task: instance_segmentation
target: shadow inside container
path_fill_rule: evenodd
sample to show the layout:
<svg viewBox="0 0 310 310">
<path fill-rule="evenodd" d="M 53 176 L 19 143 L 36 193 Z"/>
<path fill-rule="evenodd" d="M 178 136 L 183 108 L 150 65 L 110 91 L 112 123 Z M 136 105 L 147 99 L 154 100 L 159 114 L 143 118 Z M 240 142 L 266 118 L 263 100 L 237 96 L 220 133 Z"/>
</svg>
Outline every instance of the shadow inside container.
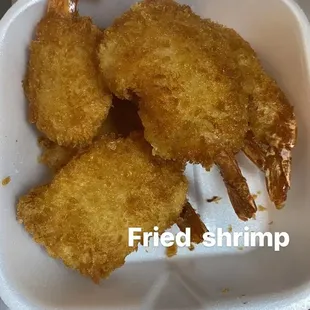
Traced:
<svg viewBox="0 0 310 310">
<path fill-rule="evenodd" d="M 9 8 L 11 5 L 11 0 L 1 0 L 0 5 L 0 18 L 4 17 L 3 16 Z"/>
</svg>

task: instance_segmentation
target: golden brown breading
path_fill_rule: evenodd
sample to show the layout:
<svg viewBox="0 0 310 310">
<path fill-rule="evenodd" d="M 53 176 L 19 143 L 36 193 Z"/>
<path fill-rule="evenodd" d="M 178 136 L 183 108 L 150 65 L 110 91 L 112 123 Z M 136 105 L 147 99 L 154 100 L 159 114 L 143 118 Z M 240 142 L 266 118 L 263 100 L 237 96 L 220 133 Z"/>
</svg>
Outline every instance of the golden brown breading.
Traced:
<svg viewBox="0 0 310 310">
<path fill-rule="evenodd" d="M 238 62 L 230 53 L 229 44 L 218 31 L 213 31 L 210 20 L 203 20 L 192 12 L 188 6 L 182 6 L 170 0 L 158 0 L 156 1 L 145 1 L 136 4 L 126 13 L 116 20 L 112 26 L 105 30 L 105 36 L 100 47 L 99 57 L 103 76 L 111 91 L 121 98 L 131 99 L 137 96 L 140 100 L 140 116 L 145 129 L 145 137 L 152 145 L 156 153 L 165 158 L 172 158 L 203 163 L 207 167 L 213 164 L 214 158 L 220 151 L 225 150 L 229 153 L 238 151 L 242 147 L 245 134 L 248 129 L 248 86 L 244 84 Z"/>
<path fill-rule="evenodd" d="M 245 41 L 241 36 L 231 29 L 222 27 L 216 23 L 213 23 L 209 25 L 229 42 L 231 54 L 237 59 L 245 83 L 251 82 L 249 89 L 251 95 L 249 108 L 250 114 L 251 129 L 259 141 L 278 148 L 291 148 L 292 140 L 296 140 L 296 121 L 293 109 L 283 92 L 277 84 L 275 80 L 266 73 L 261 64 L 257 55 L 248 42 Z M 251 86 L 254 81 L 255 87 Z"/>
<path fill-rule="evenodd" d="M 179 165 L 174 162 L 165 162 L 160 159 L 153 157 L 151 148 L 142 137 L 133 137 L 115 140 L 108 137 L 104 137 L 91 147 L 89 151 L 72 160 L 57 174 L 51 184 L 34 190 L 20 199 L 17 208 L 17 216 L 19 220 L 33 237 L 35 241 L 44 246 L 52 257 L 62 259 L 67 266 L 78 270 L 83 274 L 89 276 L 96 282 L 107 276 L 115 269 L 124 264 L 126 256 L 135 249 L 128 246 L 128 227 L 140 227 L 145 231 L 150 232 L 157 225 L 161 233 L 175 223 L 181 212 L 186 199 L 187 183 Z"/>
<path fill-rule="evenodd" d="M 30 45 L 30 56 L 24 86 L 25 92 L 29 102 L 30 121 L 51 140 L 60 145 L 73 147 L 86 145 L 92 142 L 108 113 L 111 103 L 111 96 L 98 76 L 98 62 L 96 54 L 98 43 L 102 37 L 102 33 L 97 27 L 93 25 L 90 18 L 81 17 L 76 14 L 54 12 L 52 9 L 40 22 L 37 27 L 36 38 Z M 55 1 L 62 3 L 66 1 Z"/>
<path fill-rule="evenodd" d="M 101 128 L 98 135 L 94 140 L 99 140 L 104 134 L 114 134 L 123 137 L 129 136 L 133 131 L 143 131 L 143 127 L 140 119 L 138 115 L 138 108 L 133 102 L 121 100 L 113 97 L 113 105 L 110 110 L 108 115 Z M 39 158 L 39 162 L 46 165 L 54 172 L 56 172 L 66 165 L 76 154 L 83 152 L 84 148 L 73 148 L 61 146 L 45 137 L 41 137 L 38 142 L 43 154 Z"/>
<path fill-rule="evenodd" d="M 41 137 L 38 139 L 38 143 L 42 151 L 42 155 L 39 158 L 39 162 L 46 165 L 50 168 L 52 172 L 57 172 L 62 168 L 75 156 L 84 152 L 88 147 L 80 148 L 73 148 L 69 147 L 61 146 L 45 137 Z M 100 139 L 103 135 L 107 134 L 118 133 L 115 127 L 110 113 L 107 118 L 104 122 L 99 131 L 98 136 L 96 136 L 94 140 Z"/>
<path fill-rule="evenodd" d="M 42 151 L 42 153 L 38 160 L 39 160 L 39 162 L 46 165 L 52 172 L 56 172 L 60 170 L 62 168 L 78 153 L 78 149 L 76 148 L 72 148 L 60 146 L 56 143 L 52 142 L 52 141 L 45 137 L 41 137 L 38 139 L 38 143 Z"/>
<path fill-rule="evenodd" d="M 211 27 L 222 34 L 230 44 L 230 51 L 238 61 L 245 83 L 254 80 L 255 86 L 250 94 L 249 101 L 250 130 L 247 134 L 243 150 L 248 157 L 266 174 L 266 183 L 270 198 L 275 204 L 277 208 L 282 208 L 287 197 L 287 193 L 290 187 L 291 177 L 291 169 L 292 161 L 291 152 L 296 143 L 297 137 L 297 123 L 293 108 L 288 101 L 284 93 L 277 84 L 275 80 L 268 75 L 264 70 L 256 54 L 249 44 L 236 33 L 232 30 L 227 28 L 222 28 L 214 22 Z"/>
</svg>

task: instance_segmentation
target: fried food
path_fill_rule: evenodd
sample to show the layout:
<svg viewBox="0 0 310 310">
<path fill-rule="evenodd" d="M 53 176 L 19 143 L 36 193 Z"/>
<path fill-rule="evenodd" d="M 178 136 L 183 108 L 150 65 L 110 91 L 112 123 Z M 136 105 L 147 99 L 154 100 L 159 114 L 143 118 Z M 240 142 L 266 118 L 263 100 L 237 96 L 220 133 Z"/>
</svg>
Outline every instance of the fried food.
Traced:
<svg viewBox="0 0 310 310">
<path fill-rule="evenodd" d="M 38 139 L 38 143 L 42 151 L 42 155 L 39 158 L 39 162 L 46 165 L 50 168 L 52 172 L 57 172 L 62 168 L 75 156 L 84 152 L 88 147 L 80 148 L 73 148 L 61 146 L 45 137 L 41 137 Z M 99 131 L 98 136 L 95 137 L 94 140 L 100 139 L 103 135 L 116 133 L 117 131 L 112 120 L 112 118 L 109 114 L 107 118 L 104 122 Z"/>
<path fill-rule="evenodd" d="M 255 52 L 248 43 L 233 36 L 227 33 L 230 38 L 232 46 L 238 46 L 239 59 L 242 56 L 240 63 L 244 77 L 250 75 L 254 77 L 255 87 L 250 98 L 250 103 L 249 107 L 250 115 L 250 130 L 247 134 L 243 150 L 248 157 L 261 168 L 266 175 L 266 183 L 270 198 L 275 204 L 277 208 L 282 208 L 283 204 L 286 200 L 291 181 L 292 149 L 295 147 L 297 139 L 297 122 L 293 107 L 290 104 L 284 93 L 277 84 L 275 80 L 268 75 L 264 70 Z M 238 40 L 238 45 L 235 40 Z"/>
<path fill-rule="evenodd" d="M 249 78 L 253 79 L 255 86 L 251 92 L 250 97 L 249 111 L 250 121 L 250 130 L 247 134 L 243 151 L 266 175 L 266 183 L 270 198 L 275 204 L 277 208 L 281 208 L 287 197 L 287 193 L 290 187 L 292 158 L 291 154 L 292 150 L 295 146 L 297 138 L 297 123 L 293 108 L 290 104 L 284 93 L 277 84 L 275 80 L 266 73 L 261 64 L 255 52 L 250 45 L 234 31 L 228 28 L 223 28 L 214 22 L 212 25 L 214 31 L 219 31 L 226 39 L 230 44 L 230 51 L 236 57 L 243 76 L 243 80 L 247 82 Z"/>
<path fill-rule="evenodd" d="M 214 31 L 211 20 L 204 20 L 194 14 L 188 6 L 182 6 L 171 0 L 155 0 L 137 3 L 127 12 L 115 21 L 113 25 L 105 30 L 105 37 L 100 46 L 100 65 L 105 81 L 110 89 L 117 97 L 131 100 L 139 98 L 139 113 L 144 127 L 145 138 L 153 147 L 154 153 L 166 159 L 173 159 L 183 162 L 201 163 L 208 170 L 215 161 L 223 173 L 230 163 L 235 174 L 229 174 L 231 184 L 235 179 L 244 180 L 233 156 L 243 148 L 246 133 L 249 129 L 249 96 L 255 86 L 251 76 L 245 81 L 239 65 L 239 61 L 231 51 L 229 42 L 218 29 Z M 237 214 L 241 214 L 243 219 L 251 218 L 257 210 L 245 180 L 240 187 L 238 182 L 232 192 L 228 192 Z M 222 162 L 221 158 L 229 158 L 228 162 Z M 242 204 L 234 204 L 237 200 Z M 219 25 L 220 29 L 226 28 Z"/>
<path fill-rule="evenodd" d="M 79 270 L 83 275 L 90 276 L 96 283 L 102 278 L 108 277 L 111 272 L 124 264 L 126 256 L 135 250 L 138 244 L 133 247 L 128 247 L 128 227 L 141 227 L 145 232 L 153 231 L 154 226 L 158 226 L 161 233 L 175 223 L 181 212 L 185 201 L 188 185 L 181 169 L 181 165 L 175 162 L 167 162 L 153 156 L 151 148 L 141 136 L 132 136 L 125 139 L 117 139 L 105 137 L 94 143 L 87 152 L 73 159 L 62 169 L 57 173 L 51 184 L 35 189 L 20 199 L 17 208 L 17 216 L 19 221 L 32 236 L 35 241 L 45 247 L 50 256 L 61 259 L 68 267 Z"/>
<path fill-rule="evenodd" d="M 105 30 L 105 37 L 100 46 L 100 66 L 106 82 L 110 89 L 117 97 L 132 100 L 137 95 L 139 99 L 140 116 L 145 129 L 145 137 L 152 145 L 156 153 L 164 158 L 203 163 L 207 167 L 212 165 L 217 154 L 224 149 L 228 152 L 237 152 L 243 145 L 244 137 L 248 129 L 247 97 L 239 82 L 240 71 L 235 61 L 229 53 L 229 43 L 221 38 L 218 33 L 210 30 L 209 22 L 201 19 L 192 13 L 189 8 L 168 0 L 159 0 L 155 1 L 145 1 L 135 4 L 130 10 L 115 21 L 113 25 Z"/>
<path fill-rule="evenodd" d="M 24 86 L 25 93 L 29 102 L 29 121 L 35 123 L 38 129 L 52 141 L 62 146 L 71 147 L 83 147 L 91 143 L 108 114 L 112 100 L 110 93 L 98 75 L 98 62 L 96 53 L 98 45 L 104 34 L 92 22 L 90 18 L 79 16 L 76 10 L 76 1 L 62 0 L 49 0 L 47 15 L 38 23 L 35 40 L 31 42 L 29 60 Z"/>
<path fill-rule="evenodd" d="M 203 237 L 204 233 L 208 232 L 207 228 L 189 202 L 186 202 L 180 215 L 177 221 L 177 224 L 179 228 L 182 232 L 186 232 L 186 228 L 190 228 L 191 230 L 191 242 L 198 244 L 204 241 Z"/>
<path fill-rule="evenodd" d="M 62 168 L 78 153 L 78 149 L 74 148 L 64 147 L 60 146 L 56 143 L 52 142 L 52 141 L 45 137 L 41 137 L 38 139 L 38 143 L 42 151 L 42 153 L 40 157 L 39 158 L 39 162 L 46 165 L 52 172 L 56 172 L 60 170 Z"/>
<path fill-rule="evenodd" d="M 250 88 L 249 113 L 250 129 L 246 136 L 243 152 L 266 174 L 266 182 L 269 195 L 271 199 L 275 204 L 277 208 L 281 208 L 287 197 L 287 193 L 290 187 L 292 157 L 291 156 L 292 150 L 295 146 L 297 138 L 297 123 L 293 108 L 290 104 L 284 93 L 273 78 L 269 76 L 263 68 L 257 55 L 248 42 L 247 42 L 232 29 L 222 27 L 216 23 L 212 23 L 210 26 L 228 41 L 230 46 L 230 52 L 238 61 L 238 65 L 241 71 L 245 83 L 255 84 L 255 88 Z"/>
<path fill-rule="evenodd" d="M 101 128 L 97 137 L 94 138 L 95 141 L 99 139 L 106 134 L 115 134 L 116 136 L 127 137 L 133 132 L 138 131 L 143 131 L 143 127 L 138 114 L 138 108 L 133 102 L 121 100 L 117 98 L 113 98 L 113 105 L 110 110 L 108 115 Z M 43 154 L 39 158 L 39 162 L 48 166 L 52 172 L 57 172 L 69 162 L 73 157 L 82 152 L 86 148 L 73 148 L 61 146 L 45 137 L 40 137 L 38 142 Z"/>
<path fill-rule="evenodd" d="M 234 157 L 229 156 L 223 152 L 217 157 L 216 162 L 219 168 L 225 184 L 229 196 L 233 207 L 236 213 L 241 220 L 246 221 L 248 219 L 253 217 L 253 209 L 257 210 L 256 206 L 255 201 L 249 190 L 246 179 L 243 176 L 241 172 L 237 162 Z"/>
</svg>

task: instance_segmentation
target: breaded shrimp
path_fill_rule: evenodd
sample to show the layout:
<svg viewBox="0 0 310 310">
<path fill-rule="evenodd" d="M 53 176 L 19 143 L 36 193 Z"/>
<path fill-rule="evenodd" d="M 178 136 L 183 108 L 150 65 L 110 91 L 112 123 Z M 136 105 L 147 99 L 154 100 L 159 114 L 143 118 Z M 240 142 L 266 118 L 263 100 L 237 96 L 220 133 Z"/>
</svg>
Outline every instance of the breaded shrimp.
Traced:
<svg viewBox="0 0 310 310">
<path fill-rule="evenodd" d="M 120 100 L 116 98 L 113 98 L 113 104 L 105 121 L 99 131 L 99 134 L 93 139 L 96 141 L 106 134 L 115 134 L 115 136 L 126 137 L 135 131 L 143 131 L 143 127 L 139 118 L 137 106 L 132 102 Z M 73 157 L 82 152 L 86 148 L 74 148 L 61 146 L 45 137 L 40 137 L 38 142 L 42 152 L 41 156 L 39 158 L 39 162 L 48 166 L 52 172 L 57 172 L 69 162 Z"/>
<path fill-rule="evenodd" d="M 243 150 L 248 157 L 266 174 L 266 182 L 270 198 L 275 204 L 277 208 L 281 208 L 287 197 L 287 192 L 290 188 L 291 170 L 291 151 L 295 146 L 297 138 L 297 122 L 293 107 L 289 102 L 284 93 L 273 78 L 266 73 L 261 64 L 257 55 L 248 42 L 247 42 L 233 30 L 228 28 L 223 28 L 218 24 L 213 22 L 209 25 L 214 31 L 218 32 L 229 42 L 230 48 L 230 53 L 238 60 L 238 64 L 241 70 L 243 81 L 253 83 L 254 81 L 255 87 L 250 91 L 249 104 L 249 113 L 250 129 L 246 136 L 245 143 Z"/>
<path fill-rule="evenodd" d="M 233 156 L 243 148 L 246 133 L 249 129 L 249 96 L 255 84 L 252 80 L 244 81 L 242 72 L 239 67 L 238 59 L 231 53 L 229 41 L 218 31 L 213 30 L 211 21 L 202 19 L 193 13 L 188 6 L 182 6 L 170 0 L 140 1 L 115 21 L 113 25 L 105 30 L 105 36 L 99 51 L 100 65 L 105 81 L 112 92 L 120 98 L 139 100 L 139 113 L 144 127 L 145 138 L 153 147 L 154 153 L 166 159 L 173 159 L 185 162 L 200 163 L 208 170 L 215 162 L 220 168 L 236 212 L 241 219 L 245 220 L 252 217 L 257 209 L 248 187 Z"/>
<path fill-rule="evenodd" d="M 228 152 L 236 152 L 243 146 L 244 136 L 248 129 L 247 97 L 239 81 L 241 73 L 229 52 L 229 44 L 215 32 L 209 30 L 209 23 L 194 15 L 187 6 L 181 6 L 170 0 L 140 1 L 113 23 L 112 27 L 105 29 L 105 37 L 100 47 L 100 66 L 106 82 L 110 89 L 117 97 L 132 100 L 136 95 L 139 99 L 140 116 L 144 125 L 146 138 L 152 145 L 156 153 L 164 158 L 204 163 L 207 168 L 212 165 L 216 156 L 224 149 Z"/>
<path fill-rule="evenodd" d="M 26 76 L 24 82 L 24 90 L 29 102 L 29 121 L 35 123 L 38 129 L 54 142 L 62 146 L 77 147 L 90 144 L 107 116 L 111 105 L 111 95 L 102 81 L 98 76 L 98 69 L 97 50 L 98 44 L 102 38 L 102 31 L 97 28 L 88 17 L 80 17 L 76 11 L 76 1 L 63 0 L 49 0 L 47 13 L 37 26 L 35 40 L 31 42 L 29 60 Z"/>
<path fill-rule="evenodd" d="M 108 277 L 111 272 L 124 264 L 126 256 L 135 250 L 138 244 L 133 247 L 128 246 L 128 227 L 141 227 L 144 232 L 153 231 L 154 226 L 158 226 L 161 233 L 176 222 L 181 212 L 186 199 L 188 185 L 182 172 L 180 164 L 162 160 L 153 156 L 151 147 L 141 136 L 132 136 L 125 139 L 117 139 L 105 137 L 92 145 L 88 151 L 72 160 L 57 173 L 51 184 L 35 189 L 26 195 L 20 198 L 17 208 L 17 217 L 38 244 L 43 245 L 52 257 L 61 259 L 68 267 L 79 270 L 83 275 L 90 276 L 96 283 L 102 278 Z"/>
</svg>

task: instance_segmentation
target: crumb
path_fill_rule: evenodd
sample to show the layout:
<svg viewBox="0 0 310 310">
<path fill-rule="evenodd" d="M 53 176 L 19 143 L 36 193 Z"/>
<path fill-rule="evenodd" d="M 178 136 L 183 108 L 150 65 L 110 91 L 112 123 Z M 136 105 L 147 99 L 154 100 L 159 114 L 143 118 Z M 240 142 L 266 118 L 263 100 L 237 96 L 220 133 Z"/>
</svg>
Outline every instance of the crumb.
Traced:
<svg viewBox="0 0 310 310">
<path fill-rule="evenodd" d="M 254 194 L 253 193 L 252 197 L 255 201 L 258 197 L 258 195 Z"/>
<path fill-rule="evenodd" d="M 271 225 L 275 222 L 272 221 L 271 220 L 268 224 L 269 225 Z"/>
<path fill-rule="evenodd" d="M 267 208 L 266 208 L 261 205 L 258 206 L 258 211 L 262 212 L 267 211 Z"/>
<path fill-rule="evenodd" d="M 229 292 L 231 290 L 229 288 L 225 288 L 223 289 L 222 290 L 223 295 L 224 294 Z"/>
<path fill-rule="evenodd" d="M 245 305 L 249 302 L 243 302 L 244 306 Z"/>
<path fill-rule="evenodd" d="M 244 250 L 244 249 L 245 248 L 241 247 L 236 248 L 241 251 Z"/>
<path fill-rule="evenodd" d="M 15 141 L 18 142 L 18 140 Z"/>
<path fill-rule="evenodd" d="M 257 191 L 257 195 L 260 195 L 262 192 L 261 191 Z"/>
<path fill-rule="evenodd" d="M 170 258 L 176 255 L 177 253 L 178 248 L 175 242 L 174 244 L 166 249 L 166 256 Z"/>
<path fill-rule="evenodd" d="M 185 243 L 186 239 L 183 235 L 181 238 L 181 242 L 184 243 Z"/>
<path fill-rule="evenodd" d="M 245 297 L 247 295 L 243 294 L 242 293 L 241 297 Z"/>
<path fill-rule="evenodd" d="M 285 206 L 285 204 L 280 205 L 276 206 L 278 210 L 280 210 L 284 208 Z"/>
<path fill-rule="evenodd" d="M 228 232 L 232 233 L 230 232 L 234 231 L 232 229 L 232 225 L 229 225 L 228 228 Z"/>
<path fill-rule="evenodd" d="M 217 196 L 213 196 L 211 199 L 207 199 L 207 202 L 210 203 L 214 202 L 218 204 L 218 203 L 222 198 Z"/>
<path fill-rule="evenodd" d="M 253 214 L 252 219 L 255 220 L 256 220 L 256 214 Z"/>
<path fill-rule="evenodd" d="M 191 243 L 190 247 L 187 248 L 191 251 L 192 251 L 196 248 L 195 247 L 193 243 Z"/>
<path fill-rule="evenodd" d="M 145 252 L 148 253 L 149 253 L 148 249 L 145 248 Z"/>
<path fill-rule="evenodd" d="M 11 181 L 11 177 L 9 176 L 5 178 L 2 180 L 2 186 L 4 186 L 8 185 Z"/>
</svg>

